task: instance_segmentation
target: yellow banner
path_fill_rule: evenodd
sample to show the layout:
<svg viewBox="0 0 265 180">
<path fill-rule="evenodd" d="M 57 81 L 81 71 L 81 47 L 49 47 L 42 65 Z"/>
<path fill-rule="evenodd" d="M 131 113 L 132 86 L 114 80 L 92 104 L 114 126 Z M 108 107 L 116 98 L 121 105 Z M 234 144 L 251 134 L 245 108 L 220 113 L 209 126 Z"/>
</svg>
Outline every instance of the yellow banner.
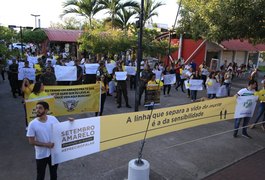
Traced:
<svg viewBox="0 0 265 180">
<path fill-rule="evenodd" d="M 89 112 L 98 112 L 100 107 L 100 84 L 88 84 L 86 85 L 64 86 L 45 86 L 45 92 L 55 97 L 55 107 L 56 109 L 55 114 L 58 116 L 74 114 L 79 114 Z"/>
<path fill-rule="evenodd" d="M 229 97 L 227 98 L 215 99 L 184 105 L 167 108 L 153 110 L 152 116 L 150 113 L 152 111 L 145 111 L 130 113 L 106 116 L 101 117 L 100 137 L 101 140 L 100 151 L 137 141 L 142 140 L 148 123 L 149 118 L 151 118 L 150 123 L 148 129 L 147 138 L 156 136 L 200 125 L 221 121 L 231 119 L 233 119 L 235 110 L 236 102 L 236 97 Z"/>
<path fill-rule="evenodd" d="M 26 105 L 26 111 L 27 119 L 28 123 L 34 119 L 35 117 L 36 119 L 36 104 L 41 101 L 47 102 L 49 105 L 49 110 L 48 114 L 51 115 L 57 115 L 53 112 L 55 112 L 55 108 L 54 103 L 55 105 L 55 100 L 53 96 L 49 96 L 45 97 L 39 98 L 28 100 L 25 101 Z"/>
</svg>

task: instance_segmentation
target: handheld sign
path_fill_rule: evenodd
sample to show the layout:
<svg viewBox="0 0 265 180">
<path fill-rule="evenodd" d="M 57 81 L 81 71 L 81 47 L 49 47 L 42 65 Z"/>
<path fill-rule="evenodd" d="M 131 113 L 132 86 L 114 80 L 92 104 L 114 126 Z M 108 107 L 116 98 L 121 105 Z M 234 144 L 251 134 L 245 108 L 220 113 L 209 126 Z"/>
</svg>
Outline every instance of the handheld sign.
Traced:
<svg viewBox="0 0 265 180">
<path fill-rule="evenodd" d="M 96 74 L 97 70 L 99 66 L 99 64 L 95 63 L 93 64 L 85 64 L 85 70 L 86 74 Z"/>
<path fill-rule="evenodd" d="M 127 78 L 127 72 L 115 72 L 116 80 L 126 80 Z"/>
<path fill-rule="evenodd" d="M 59 65 L 55 66 L 54 67 L 56 79 L 58 81 L 76 81 L 77 79 L 77 70 L 76 66 L 57 66 Z"/>
</svg>

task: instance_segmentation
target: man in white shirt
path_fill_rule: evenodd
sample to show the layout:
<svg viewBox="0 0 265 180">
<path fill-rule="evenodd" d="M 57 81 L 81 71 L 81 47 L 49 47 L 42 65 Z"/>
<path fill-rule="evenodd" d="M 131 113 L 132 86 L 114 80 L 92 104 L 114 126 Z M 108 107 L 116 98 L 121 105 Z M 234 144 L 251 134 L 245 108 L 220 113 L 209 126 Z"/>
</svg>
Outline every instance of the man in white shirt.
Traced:
<svg viewBox="0 0 265 180">
<path fill-rule="evenodd" d="M 245 118 L 237 118 L 235 119 L 234 128 L 234 132 L 233 137 L 237 138 L 238 130 L 240 125 L 240 121 L 243 119 L 242 136 L 247 138 L 251 139 L 252 137 L 248 135 L 247 131 L 247 127 L 250 119 L 252 118 L 248 117 L 243 117 Z M 250 80 L 248 84 L 248 87 L 242 89 L 237 92 L 236 97 L 241 96 L 254 96 L 255 91 L 257 84 L 258 83 L 254 80 Z"/>
<path fill-rule="evenodd" d="M 58 164 L 52 165 L 51 164 L 51 150 L 54 146 L 54 143 L 51 142 L 52 130 L 52 125 L 60 122 L 54 116 L 46 115 L 49 110 L 49 104 L 46 102 L 41 101 L 43 102 L 39 102 L 36 104 L 36 108 L 37 118 L 30 122 L 30 123 L 28 127 L 27 135 L 30 144 L 35 146 L 35 152 L 37 168 L 37 180 L 44 180 L 45 176 L 45 171 L 47 164 L 49 165 L 50 175 L 50 179 L 52 180 L 56 180 L 57 178 L 57 170 Z"/>
</svg>

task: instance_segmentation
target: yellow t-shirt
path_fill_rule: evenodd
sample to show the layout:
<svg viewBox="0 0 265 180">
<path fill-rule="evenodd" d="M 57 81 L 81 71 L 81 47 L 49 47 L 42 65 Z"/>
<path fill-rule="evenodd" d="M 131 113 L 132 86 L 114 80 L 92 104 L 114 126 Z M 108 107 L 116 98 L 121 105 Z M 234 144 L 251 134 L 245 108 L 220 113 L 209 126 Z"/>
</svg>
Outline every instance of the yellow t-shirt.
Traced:
<svg viewBox="0 0 265 180">
<path fill-rule="evenodd" d="M 258 97 L 261 102 L 265 102 L 265 89 L 261 89 L 263 90 L 257 91 L 253 94 L 256 96 L 258 96 Z"/>
<path fill-rule="evenodd" d="M 41 64 L 35 64 L 34 67 L 36 71 L 36 73 L 34 74 L 38 75 L 42 74 L 42 69 L 40 65 Z"/>
<path fill-rule="evenodd" d="M 97 83 L 100 83 L 101 87 L 101 94 L 107 93 L 106 92 L 106 88 L 103 82 L 101 81 L 97 81 Z"/>
<path fill-rule="evenodd" d="M 32 92 L 33 88 L 34 88 L 34 84 L 30 84 L 29 86 L 24 89 L 24 99 L 27 100 Z"/>
<path fill-rule="evenodd" d="M 33 99 L 42 97 L 49 96 L 46 92 L 42 91 L 44 92 L 40 92 L 40 93 L 36 95 L 37 94 L 31 93 L 28 98 L 29 99 Z"/>
</svg>

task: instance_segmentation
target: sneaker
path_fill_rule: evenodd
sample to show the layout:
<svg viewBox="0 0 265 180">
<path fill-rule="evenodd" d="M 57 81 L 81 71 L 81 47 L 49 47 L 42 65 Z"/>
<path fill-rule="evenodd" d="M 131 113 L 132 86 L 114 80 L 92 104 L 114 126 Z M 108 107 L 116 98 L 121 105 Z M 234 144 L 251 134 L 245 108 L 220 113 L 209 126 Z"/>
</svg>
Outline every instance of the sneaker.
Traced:
<svg viewBox="0 0 265 180">
<path fill-rule="evenodd" d="M 242 134 L 243 137 L 250 139 L 252 139 L 252 137 L 247 134 Z"/>
<path fill-rule="evenodd" d="M 235 138 L 239 137 L 238 136 L 238 135 L 234 133 L 233 136 Z"/>
<path fill-rule="evenodd" d="M 127 108 L 133 108 L 129 105 L 126 105 Z"/>
</svg>

